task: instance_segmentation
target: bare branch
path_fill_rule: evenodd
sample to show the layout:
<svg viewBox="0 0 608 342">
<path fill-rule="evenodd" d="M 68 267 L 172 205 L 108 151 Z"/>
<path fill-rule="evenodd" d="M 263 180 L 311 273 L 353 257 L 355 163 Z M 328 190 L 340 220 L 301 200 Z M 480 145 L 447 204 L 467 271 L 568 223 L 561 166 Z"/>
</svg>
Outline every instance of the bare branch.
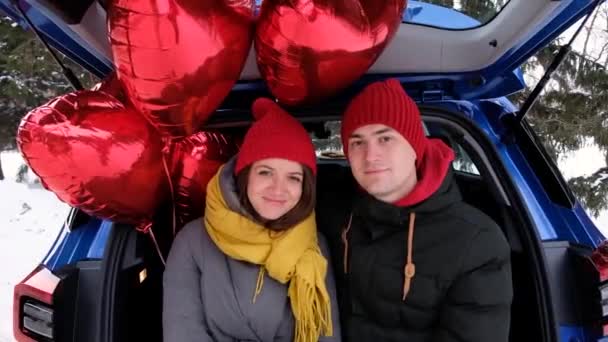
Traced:
<svg viewBox="0 0 608 342">
<path fill-rule="evenodd" d="M 592 32 L 593 29 L 595 25 L 595 22 L 600 11 L 595 11 L 595 12 L 589 25 L 586 29 L 587 33 L 584 44 L 582 52 L 582 56 L 586 57 L 587 55 L 587 51 L 588 45 Z M 578 70 L 582 70 L 584 58 L 580 60 Z"/>
<path fill-rule="evenodd" d="M 594 59 L 594 63 L 599 63 L 599 61 L 608 47 L 608 40 L 602 47 L 597 57 L 597 58 Z M 606 67 L 604 64 L 604 68 Z M 608 58 L 607 59 L 608 61 Z"/>
</svg>

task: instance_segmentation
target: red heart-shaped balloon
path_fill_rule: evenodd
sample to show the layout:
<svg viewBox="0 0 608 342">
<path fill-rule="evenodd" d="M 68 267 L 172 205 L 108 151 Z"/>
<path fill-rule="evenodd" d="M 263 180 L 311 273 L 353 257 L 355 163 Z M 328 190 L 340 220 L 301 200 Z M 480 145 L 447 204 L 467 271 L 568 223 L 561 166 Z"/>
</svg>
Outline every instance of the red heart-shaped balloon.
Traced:
<svg viewBox="0 0 608 342">
<path fill-rule="evenodd" d="M 249 52 L 253 35 L 253 0 L 112 0 L 108 12 L 111 45 L 118 76 L 134 106 L 157 126 L 161 132 L 175 138 L 188 136 L 197 130 L 228 94 L 239 77 Z"/>
<path fill-rule="evenodd" d="M 399 27 L 407 0 L 264 0 L 262 5 L 255 36 L 255 45 L 259 70 L 274 96 L 284 103 L 291 105 L 317 101 L 346 87 L 365 73 L 381 53 Z"/>
<path fill-rule="evenodd" d="M 206 187 L 208 182 L 216 173 L 221 165 L 227 161 L 238 152 L 239 146 L 237 140 L 230 136 L 210 131 L 203 131 L 190 136 L 172 145 L 172 183 L 174 190 L 174 202 L 176 213 L 176 230 L 190 221 L 203 215 L 205 205 Z"/>
<path fill-rule="evenodd" d="M 53 191 L 59 199 L 94 216 L 137 225 L 141 227 L 150 223 L 155 209 L 167 193 L 167 176 L 163 167 L 162 142 L 160 136 L 144 117 L 106 93 L 93 91 L 81 91 L 60 96 L 28 113 L 21 122 L 18 132 L 18 145 L 24 158 L 48 190 Z"/>
</svg>

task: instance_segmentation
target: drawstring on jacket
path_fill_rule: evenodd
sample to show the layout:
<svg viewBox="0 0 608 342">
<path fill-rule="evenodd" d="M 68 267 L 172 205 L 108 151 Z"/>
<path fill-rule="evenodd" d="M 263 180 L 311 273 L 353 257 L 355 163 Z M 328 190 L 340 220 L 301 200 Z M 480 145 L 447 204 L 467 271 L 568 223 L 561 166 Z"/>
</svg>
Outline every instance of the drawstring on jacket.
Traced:
<svg viewBox="0 0 608 342">
<path fill-rule="evenodd" d="M 405 301 L 410 289 L 412 280 L 415 275 L 415 265 L 412 260 L 413 248 L 413 237 L 415 225 L 415 213 L 411 212 L 409 215 L 409 225 L 407 243 L 407 254 L 406 263 L 404 267 L 404 278 L 402 300 Z M 347 225 L 342 231 L 341 238 L 344 245 L 343 262 L 343 268 L 344 274 L 348 274 L 348 233 L 351 227 L 353 214 L 351 213 Z"/>
<path fill-rule="evenodd" d="M 344 245 L 343 266 L 343 268 L 344 274 L 348 274 L 348 239 L 347 235 L 351 227 L 352 219 L 353 215 L 351 211 L 351 213 L 347 225 L 343 231 L 342 230 L 341 238 Z"/>
<path fill-rule="evenodd" d="M 404 268 L 404 275 L 403 294 L 402 299 L 404 302 L 410 289 L 412 279 L 415 275 L 415 266 L 412 260 L 413 238 L 415 218 L 415 213 L 411 212 L 409 216 L 409 226 L 407 244 L 407 259 L 406 264 Z"/>
</svg>

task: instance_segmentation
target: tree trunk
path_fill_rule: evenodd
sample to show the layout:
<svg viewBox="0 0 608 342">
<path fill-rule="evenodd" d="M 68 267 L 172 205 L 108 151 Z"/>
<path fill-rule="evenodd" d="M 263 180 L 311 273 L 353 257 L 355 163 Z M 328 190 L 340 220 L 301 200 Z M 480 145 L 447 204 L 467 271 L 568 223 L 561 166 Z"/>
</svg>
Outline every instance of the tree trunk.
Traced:
<svg viewBox="0 0 608 342">
<path fill-rule="evenodd" d="M 4 180 L 5 177 L 4 176 L 2 168 L 2 161 L 0 156 L 0 181 Z"/>
</svg>

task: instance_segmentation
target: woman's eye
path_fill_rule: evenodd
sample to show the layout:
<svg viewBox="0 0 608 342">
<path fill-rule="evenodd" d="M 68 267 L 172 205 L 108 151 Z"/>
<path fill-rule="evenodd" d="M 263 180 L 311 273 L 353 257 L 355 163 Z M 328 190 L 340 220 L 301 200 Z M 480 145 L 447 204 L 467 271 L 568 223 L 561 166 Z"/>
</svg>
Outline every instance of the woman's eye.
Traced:
<svg viewBox="0 0 608 342">
<path fill-rule="evenodd" d="M 258 175 L 265 176 L 271 175 L 271 172 L 268 170 L 260 170 L 259 172 L 258 170 Z"/>
<path fill-rule="evenodd" d="M 289 177 L 290 180 L 295 182 L 300 183 L 302 182 L 302 179 L 301 178 L 296 176 L 291 176 L 293 177 Z"/>
</svg>

